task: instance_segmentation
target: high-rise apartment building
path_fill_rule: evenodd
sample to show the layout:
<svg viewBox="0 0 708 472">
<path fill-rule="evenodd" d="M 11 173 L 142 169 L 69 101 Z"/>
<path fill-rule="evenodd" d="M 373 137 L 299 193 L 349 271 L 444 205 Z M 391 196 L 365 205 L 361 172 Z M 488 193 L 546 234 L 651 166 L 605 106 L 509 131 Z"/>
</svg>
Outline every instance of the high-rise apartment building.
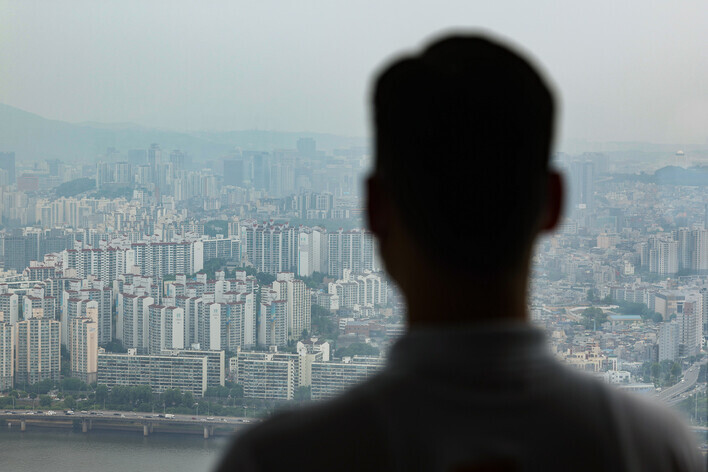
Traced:
<svg viewBox="0 0 708 472">
<path fill-rule="evenodd" d="M 69 348 L 71 367 L 71 376 L 79 379 L 89 384 L 97 381 L 98 330 L 98 326 L 96 319 L 98 315 L 98 311 L 95 302 L 90 302 L 94 304 L 93 308 L 89 308 L 85 317 L 74 318 L 71 322 Z"/>
<path fill-rule="evenodd" d="M 183 349 L 185 336 L 184 332 L 185 326 L 184 309 L 176 307 L 168 307 L 160 305 L 152 305 L 148 307 L 149 319 L 149 347 L 148 352 L 151 354 L 158 354 L 165 350 L 179 349 Z"/>
<path fill-rule="evenodd" d="M 668 360 L 676 360 L 679 356 L 679 349 L 681 338 L 681 328 L 677 320 L 672 320 L 672 321 L 661 323 L 659 330 L 659 348 L 658 359 L 659 361 Z"/>
<path fill-rule="evenodd" d="M 332 232 L 328 234 L 328 274 L 339 279 L 343 277 L 345 269 L 349 269 L 354 273 L 361 273 L 367 270 L 372 271 L 376 271 L 380 269 L 380 265 L 375 241 L 372 234 L 368 231 L 362 229 L 346 230 L 341 229 L 336 232 Z"/>
<path fill-rule="evenodd" d="M 129 349 L 134 348 L 138 353 L 147 354 L 149 343 L 149 307 L 155 304 L 155 298 L 147 295 L 139 295 L 127 293 L 119 293 L 117 299 L 117 318 L 116 322 L 117 330 L 117 338 L 121 340 L 125 348 Z"/>
<path fill-rule="evenodd" d="M 299 339 L 305 330 L 308 334 L 311 330 L 311 299 L 310 290 L 302 280 L 295 279 L 294 274 L 290 272 L 282 272 L 277 274 L 276 280 L 272 285 L 273 289 L 277 294 L 277 299 L 286 301 L 287 311 L 287 320 L 288 340 Z"/>
<path fill-rule="evenodd" d="M 9 292 L 7 285 L 0 285 L 0 322 L 4 321 L 8 323 L 13 324 L 17 322 L 19 318 L 19 297 L 17 294 Z"/>
<path fill-rule="evenodd" d="M 287 301 L 279 299 L 275 291 L 262 291 L 261 294 L 262 299 L 260 309 L 258 339 L 258 344 L 264 346 L 286 346 L 288 341 L 288 324 Z"/>
<path fill-rule="evenodd" d="M 60 353 L 61 333 L 59 321 L 42 318 L 41 309 L 37 309 L 32 318 L 16 323 L 16 383 L 23 384 L 32 384 L 47 379 L 55 381 L 60 381 L 61 358 Z"/>
<path fill-rule="evenodd" d="M 297 263 L 297 254 L 298 242 L 296 230 L 287 224 L 275 224 L 269 223 L 259 224 L 254 220 L 247 220 L 241 226 L 241 248 L 243 257 L 259 271 L 275 275 L 279 272 L 295 271 Z"/>
<path fill-rule="evenodd" d="M 703 322 L 703 294 L 698 293 L 692 296 L 684 302 L 682 313 L 677 315 L 680 328 L 680 342 L 682 349 L 681 356 L 695 356 L 700 352 L 702 340 Z"/>
<path fill-rule="evenodd" d="M 15 328 L 9 323 L 0 321 L 0 391 L 6 391 L 12 389 L 14 384 L 14 367 L 15 339 Z"/>
</svg>

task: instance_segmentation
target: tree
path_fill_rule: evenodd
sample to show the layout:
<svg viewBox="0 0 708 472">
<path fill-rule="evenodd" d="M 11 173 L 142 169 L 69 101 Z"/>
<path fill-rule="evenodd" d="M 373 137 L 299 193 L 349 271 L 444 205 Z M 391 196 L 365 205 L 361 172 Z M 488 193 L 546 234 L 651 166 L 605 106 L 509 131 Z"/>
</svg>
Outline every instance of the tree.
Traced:
<svg viewBox="0 0 708 472">
<path fill-rule="evenodd" d="M 106 400 L 107 400 L 109 395 L 109 391 L 107 386 L 102 384 L 100 384 L 96 386 L 95 395 L 95 400 L 97 404 L 102 405 L 103 405 Z"/>
<path fill-rule="evenodd" d="M 587 329 L 593 329 L 607 321 L 607 315 L 602 309 L 595 307 L 590 307 L 585 309 L 582 313 L 582 319 L 581 324 Z"/>
<path fill-rule="evenodd" d="M 86 391 L 88 386 L 80 379 L 68 377 L 70 378 L 64 378 L 61 382 L 61 386 L 63 390 L 68 391 Z"/>
<path fill-rule="evenodd" d="M 163 392 L 162 397 L 163 402 L 168 406 L 172 406 L 176 407 L 182 405 L 183 397 L 180 389 L 168 389 Z"/>
<path fill-rule="evenodd" d="M 73 410 L 76 406 L 76 402 L 73 396 L 69 395 L 68 395 L 64 398 L 63 402 L 66 409 Z"/>
<path fill-rule="evenodd" d="M 54 189 L 54 191 L 57 197 L 71 197 L 95 188 L 95 179 L 89 178 L 80 178 L 71 181 L 62 183 Z"/>
<path fill-rule="evenodd" d="M 256 275 L 257 280 L 260 285 L 269 285 L 273 283 L 276 279 L 277 278 L 273 275 L 268 273 L 258 272 Z"/>
<path fill-rule="evenodd" d="M 52 398 L 48 395 L 40 395 L 39 400 L 40 406 L 47 408 L 51 406 L 52 402 Z"/>
<path fill-rule="evenodd" d="M 651 375 L 652 379 L 658 380 L 659 377 L 661 372 L 661 368 L 660 364 L 654 362 L 651 366 Z"/>
<path fill-rule="evenodd" d="M 233 398 L 242 398 L 244 397 L 244 393 L 243 386 L 239 384 L 234 384 L 230 391 L 230 396 Z"/>
<path fill-rule="evenodd" d="M 114 339 L 107 343 L 102 346 L 105 350 L 109 352 L 120 353 L 125 353 L 128 351 L 127 350 L 123 345 L 121 341 L 117 339 Z"/>
<path fill-rule="evenodd" d="M 182 404 L 187 407 L 191 408 L 194 403 L 194 397 L 192 393 L 190 392 L 185 392 L 182 396 Z"/>
<path fill-rule="evenodd" d="M 375 347 L 369 344 L 365 343 L 353 343 L 345 348 L 338 349 L 335 354 L 335 357 L 340 357 L 367 356 L 379 356 L 379 350 Z"/>
</svg>

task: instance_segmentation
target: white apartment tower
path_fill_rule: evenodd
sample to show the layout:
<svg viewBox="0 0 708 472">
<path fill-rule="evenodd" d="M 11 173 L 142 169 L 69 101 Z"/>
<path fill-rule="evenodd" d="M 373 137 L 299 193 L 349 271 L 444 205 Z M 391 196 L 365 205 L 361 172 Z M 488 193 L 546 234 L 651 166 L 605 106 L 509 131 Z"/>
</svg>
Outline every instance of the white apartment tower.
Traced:
<svg viewBox="0 0 708 472">
<path fill-rule="evenodd" d="M 61 363 L 60 352 L 61 334 L 59 321 L 43 318 L 41 310 L 37 309 L 30 319 L 18 322 L 16 326 L 16 382 L 32 384 L 47 379 L 56 381 L 60 380 L 60 373 Z"/>
<path fill-rule="evenodd" d="M 0 391 L 6 391 L 12 389 L 14 382 L 14 363 L 15 337 L 14 326 L 7 322 L 0 321 Z"/>
<path fill-rule="evenodd" d="M 74 318 L 71 322 L 69 347 L 71 366 L 71 376 L 90 384 L 97 381 L 98 332 L 97 313 L 97 308 L 93 307 L 88 309 L 85 317 Z"/>
</svg>

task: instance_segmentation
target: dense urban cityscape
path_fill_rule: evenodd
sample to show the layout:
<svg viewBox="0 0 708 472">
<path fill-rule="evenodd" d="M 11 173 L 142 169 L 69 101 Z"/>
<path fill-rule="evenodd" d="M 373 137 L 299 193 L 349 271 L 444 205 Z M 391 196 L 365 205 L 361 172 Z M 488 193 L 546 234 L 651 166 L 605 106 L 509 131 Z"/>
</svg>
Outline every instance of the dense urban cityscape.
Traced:
<svg viewBox="0 0 708 472">
<path fill-rule="evenodd" d="M 52 160 L 22 164 L 10 149 L 0 154 L 0 192 L 3 229 L 0 235 L 0 385 L 2 406 L 9 415 L 21 409 L 82 410 L 162 411 L 164 415 L 209 413 L 228 416 L 262 417 L 277 409 L 332 397 L 381 369 L 389 347 L 404 330 L 404 302 L 384 274 L 373 237 L 364 227 L 360 182 L 369 169 L 370 153 L 365 147 L 320 151 L 314 138 L 300 138 L 293 149 L 266 151 L 234 151 L 219 159 L 199 164 L 184 152 L 152 144 L 143 149 L 107 149 L 93 166 Z M 554 159 L 568 181 L 566 217 L 558 232 L 538 242 L 528 306 L 532 320 L 546 330 L 551 351 L 560 359 L 621 388 L 656 397 L 679 409 L 696 428 L 707 426 L 705 343 L 708 319 L 708 174 L 701 162 L 681 151 L 647 159 L 612 159 L 603 153 L 559 154 Z"/>
</svg>

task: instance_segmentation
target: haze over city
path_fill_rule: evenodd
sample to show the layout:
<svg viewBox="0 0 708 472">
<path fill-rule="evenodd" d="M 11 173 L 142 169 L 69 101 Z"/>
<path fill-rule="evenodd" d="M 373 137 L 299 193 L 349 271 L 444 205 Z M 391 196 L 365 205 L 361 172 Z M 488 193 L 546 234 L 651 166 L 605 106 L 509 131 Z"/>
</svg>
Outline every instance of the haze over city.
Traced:
<svg viewBox="0 0 708 472">
<path fill-rule="evenodd" d="M 209 2 L 150 2 L 124 1 L 4 2 L 0 7 L 0 102 L 52 119 L 71 122 L 133 123 L 150 127 L 187 131 L 248 129 L 325 132 L 348 136 L 368 135 L 368 86 L 373 72 L 399 51 L 414 49 L 433 34 L 456 27 L 482 27 L 530 50 L 554 80 L 562 98 L 559 140 L 616 141 L 705 144 L 708 119 L 707 61 L 708 37 L 704 32 L 705 2 L 697 0 L 682 2 L 599 2 L 594 4 L 514 1 L 482 4 L 459 1 L 427 2 Z"/>
</svg>

